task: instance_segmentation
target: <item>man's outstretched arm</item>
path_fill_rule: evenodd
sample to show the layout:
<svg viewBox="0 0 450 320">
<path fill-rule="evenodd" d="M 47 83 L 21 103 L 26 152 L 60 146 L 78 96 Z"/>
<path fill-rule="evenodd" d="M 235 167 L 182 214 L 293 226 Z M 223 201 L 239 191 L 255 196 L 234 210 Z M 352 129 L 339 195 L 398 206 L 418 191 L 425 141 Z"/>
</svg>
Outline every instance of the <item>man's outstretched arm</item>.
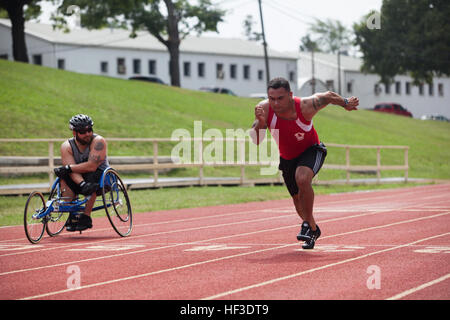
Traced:
<svg viewBox="0 0 450 320">
<path fill-rule="evenodd" d="M 357 106 L 359 105 L 359 100 L 357 97 L 353 97 L 345 98 L 336 93 L 331 91 L 328 91 L 323 93 L 317 93 L 310 97 L 302 98 L 302 112 L 305 119 L 309 121 L 313 118 L 316 113 L 325 107 L 330 104 L 338 105 L 344 107 L 348 111 L 357 110 Z"/>
</svg>

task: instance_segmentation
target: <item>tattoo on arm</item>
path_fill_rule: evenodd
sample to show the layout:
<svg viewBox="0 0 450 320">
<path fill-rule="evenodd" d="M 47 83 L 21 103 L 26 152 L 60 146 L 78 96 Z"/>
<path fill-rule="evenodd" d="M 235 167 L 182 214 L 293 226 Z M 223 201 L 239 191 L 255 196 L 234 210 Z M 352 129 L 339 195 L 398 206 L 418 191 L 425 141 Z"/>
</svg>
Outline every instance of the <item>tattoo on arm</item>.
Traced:
<svg viewBox="0 0 450 320">
<path fill-rule="evenodd" d="M 98 163 L 102 162 L 102 160 L 100 156 L 101 155 L 97 155 L 94 154 L 90 155 L 89 156 L 89 161 L 90 161 Z"/>
<path fill-rule="evenodd" d="M 103 142 L 100 141 L 96 143 L 94 147 L 94 148 L 96 151 L 100 151 L 104 149 L 104 145 Z"/>
<path fill-rule="evenodd" d="M 317 110 L 318 110 L 323 107 L 327 105 L 328 103 L 327 99 L 325 97 L 321 97 L 317 98 L 315 96 L 312 100 L 314 109 Z"/>
</svg>

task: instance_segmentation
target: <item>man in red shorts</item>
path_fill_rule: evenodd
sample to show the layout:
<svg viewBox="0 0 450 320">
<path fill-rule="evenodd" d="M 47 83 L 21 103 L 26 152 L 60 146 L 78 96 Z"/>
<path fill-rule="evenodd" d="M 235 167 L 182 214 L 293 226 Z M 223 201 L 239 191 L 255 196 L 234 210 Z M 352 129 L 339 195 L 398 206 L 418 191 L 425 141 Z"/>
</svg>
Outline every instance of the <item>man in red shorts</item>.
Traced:
<svg viewBox="0 0 450 320">
<path fill-rule="evenodd" d="M 251 135 L 255 143 L 259 144 L 264 138 L 267 127 L 278 144 L 280 155 L 280 161 L 279 168 L 282 172 L 285 183 L 292 198 L 297 212 L 303 222 L 297 240 L 306 242 L 301 246 L 305 249 L 313 249 L 316 241 L 321 232 L 313 217 L 314 192 L 312 186 L 312 180 L 322 166 L 327 153 L 325 145 L 321 143 L 314 128 L 312 119 L 318 111 L 330 104 L 341 106 L 348 111 L 356 110 L 360 100 L 356 97 L 344 98 L 333 92 L 317 93 L 309 97 L 301 98 L 293 96 L 289 83 L 285 78 L 275 78 L 269 82 L 267 90 L 268 99 L 260 102 L 255 108 L 255 121 L 252 126 Z"/>
</svg>

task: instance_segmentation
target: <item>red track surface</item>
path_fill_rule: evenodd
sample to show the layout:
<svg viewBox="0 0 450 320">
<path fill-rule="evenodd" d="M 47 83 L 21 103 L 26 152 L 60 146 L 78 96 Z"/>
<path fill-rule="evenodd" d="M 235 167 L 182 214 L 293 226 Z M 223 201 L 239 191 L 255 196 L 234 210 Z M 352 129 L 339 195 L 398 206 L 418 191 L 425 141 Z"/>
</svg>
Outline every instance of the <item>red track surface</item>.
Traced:
<svg viewBox="0 0 450 320">
<path fill-rule="evenodd" d="M 380 191 L 316 196 L 315 217 L 323 232 L 314 250 L 302 250 L 301 245 L 296 239 L 300 223 L 290 200 L 134 214 L 134 232 L 127 238 L 121 238 L 114 232 L 106 218 L 94 218 L 94 228 L 82 234 L 65 232 L 56 238 L 44 237 L 38 245 L 32 245 L 27 242 L 22 226 L 0 228 L 0 299 L 159 299 L 170 300 L 223 299 L 240 300 L 371 299 L 450 299 L 450 184 Z M 80 282 L 71 282 L 76 275 Z"/>
</svg>

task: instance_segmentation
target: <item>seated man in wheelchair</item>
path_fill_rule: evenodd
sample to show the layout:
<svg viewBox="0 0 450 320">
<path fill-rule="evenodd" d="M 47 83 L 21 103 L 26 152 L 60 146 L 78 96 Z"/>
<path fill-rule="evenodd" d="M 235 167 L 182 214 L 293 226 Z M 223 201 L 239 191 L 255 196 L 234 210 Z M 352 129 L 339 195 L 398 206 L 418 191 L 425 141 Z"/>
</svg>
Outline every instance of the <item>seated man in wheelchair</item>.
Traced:
<svg viewBox="0 0 450 320">
<path fill-rule="evenodd" d="M 55 174 L 60 177 L 62 196 L 73 199 L 79 194 L 86 196 L 91 196 L 86 204 L 84 213 L 79 216 L 71 215 L 68 220 L 66 226 L 66 231 L 82 231 L 92 227 L 92 220 L 90 216 L 97 194 L 99 187 L 99 182 L 103 172 L 109 165 L 107 158 L 107 143 L 103 137 L 93 133 L 93 125 L 94 123 L 90 117 L 81 113 L 72 117 L 69 122 L 74 137 L 67 140 L 61 145 L 61 158 L 63 166 L 54 169 Z"/>
</svg>

